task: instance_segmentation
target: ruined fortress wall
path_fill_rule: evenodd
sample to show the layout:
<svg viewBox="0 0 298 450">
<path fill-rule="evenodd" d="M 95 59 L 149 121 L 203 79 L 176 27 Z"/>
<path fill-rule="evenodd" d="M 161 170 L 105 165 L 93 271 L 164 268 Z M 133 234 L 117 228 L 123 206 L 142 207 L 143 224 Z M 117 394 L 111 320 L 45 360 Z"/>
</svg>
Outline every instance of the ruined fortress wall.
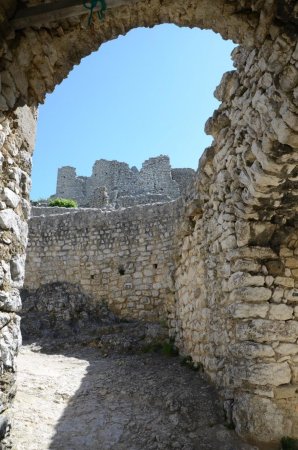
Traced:
<svg viewBox="0 0 298 450">
<path fill-rule="evenodd" d="M 86 187 L 87 177 L 77 177 L 75 168 L 70 166 L 65 166 L 58 169 L 57 181 L 56 192 L 58 197 L 70 199 L 75 199 L 80 205 L 85 206 L 86 202 Z"/>
<path fill-rule="evenodd" d="M 140 171 L 135 167 L 130 168 L 127 163 L 117 161 L 101 160 L 96 161 L 93 168 L 91 177 L 85 177 L 77 176 L 75 168 L 68 166 L 58 169 L 56 196 L 64 198 L 71 198 L 76 200 L 81 207 L 92 207 L 97 198 L 97 189 L 104 186 L 107 190 L 109 202 L 117 206 L 128 206 L 137 204 L 138 200 L 138 196 L 140 196 L 140 203 L 151 203 L 153 199 L 149 196 L 160 195 L 164 197 L 168 200 L 177 198 L 185 191 L 186 187 L 191 181 L 195 173 L 193 169 L 171 169 L 169 157 L 162 154 L 161 156 L 150 158 L 143 163 Z M 122 197 L 126 197 L 126 200 L 122 201 Z M 142 201 L 143 196 L 148 198 Z M 127 197 L 131 197 L 130 202 Z"/>
<path fill-rule="evenodd" d="M 268 39 L 259 50 L 238 48 L 233 51 L 234 62 L 238 70 L 225 74 L 215 93 L 222 104 L 206 125 L 206 131 L 215 137 L 213 144 L 202 156 L 193 194 L 193 205 L 189 204 L 182 237 L 181 259 L 175 275 L 176 287 L 177 340 L 182 353 L 192 356 L 194 361 L 201 363 L 222 392 L 227 415 L 233 419 L 237 430 L 243 434 L 253 434 L 263 440 L 277 439 L 282 435 L 298 436 L 297 389 L 298 351 L 298 296 L 297 205 L 297 175 L 298 121 L 294 113 L 297 109 L 297 89 L 298 73 L 294 67 L 298 60 L 296 41 L 285 35 L 277 36 L 273 33 L 272 40 Z"/>
<path fill-rule="evenodd" d="M 176 168 L 171 170 L 171 173 L 172 179 L 178 183 L 180 191 L 183 197 L 185 197 L 188 189 L 193 183 L 195 175 L 195 171 L 193 169 L 187 168 Z"/>
<path fill-rule="evenodd" d="M 50 285 L 59 282 L 79 286 L 83 293 L 89 295 L 95 307 L 104 301 L 114 313 L 121 317 L 148 320 L 166 320 L 168 308 L 173 307 L 174 236 L 181 207 L 181 200 L 168 203 L 168 204 L 129 208 L 125 210 L 106 212 L 91 209 L 57 215 L 32 217 L 30 221 L 30 237 L 27 253 L 25 287 L 30 293 L 43 285 Z"/>
<path fill-rule="evenodd" d="M 33 149 L 34 114 L 29 108 L 39 104 L 84 56 L 97 49 L 102 43 L 126 33 L 132 28 L 166 23 L 211 29 L 243 45 L 234 54 L 236 71 L 225 75 L 215 94 L 222 104 L 206 127 L 215 140 L 202 159 L 193 198 L 195 204 L 190 204 L 181 232 L 182 252 L 175 276 L 177 301 L 176 317 L 172 314 L 181 348 L 205 364 L 206 371 L 223 391 L 227 413 L 232 416 L 238 432 L 268 441 L 287 435 L 298 438 L 297 401 L 297 331 L 296 304 L 297 275 L 296 270 L 297 251 L 296 244 L 298 184 L 297 99 L 297 63 L 298 59 L 296 6 L 294 1 L 216 0 L 210 2 L 201 0 L 141 1 L 108 11 L 105 19 L 91 27 L 86 27 L 86 16 L 46 23 L 40 28 L 36 27 L 8 33 L 17 2 L 13 0 L 4 0 L 1 4 L 0 20 L 3 37 L 0 50 L 1 60 L 0 110 L 1 194 L 0 226 L 1 230 L 1 294 L 0 298 L 1 392 L 0 440 L 7 434 L 10 403 L 14 395 L 15 357 L 19 342 L 19 321 L 16 314 L 20 307 L 18 289 L 22 286 L 30 178 L 30 156 Z M 2 448 L 12 448 L 9 444 L 1 442 Z M 201 262 L 196 271 L 193 264 Z"/>
<path fill-rule="evenodd" d="M 113 197 L 114 191 L 115 189 L 125 195 L 138 193 L 140 191 L 139 180 L 139 172 L 131 169 L 127 163 L 115 161 L 110 161 L 101 159 L 95 162 L 93 168 L 91 177 L 87 179 L 87 198 L 90 199 L 93 193 L 98 186 L 105 186 L 110 197 Z"/>
</svg>

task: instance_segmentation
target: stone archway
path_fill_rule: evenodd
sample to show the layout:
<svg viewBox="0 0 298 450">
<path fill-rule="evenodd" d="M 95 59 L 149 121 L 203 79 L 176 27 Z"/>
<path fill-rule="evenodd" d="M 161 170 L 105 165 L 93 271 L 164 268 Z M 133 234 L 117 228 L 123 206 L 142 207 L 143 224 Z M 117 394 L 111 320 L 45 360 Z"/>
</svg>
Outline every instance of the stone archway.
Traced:
<svg viewBox="0 0 298 450">
<path fill-rule="evenodd" d="M 172 328 L 182 351 L 203 364 L 206 371 L 222 392 L 226 410 L 241 434 L 267 441 L 276 440 L 285 435 L 298 438 L 297 393 L 298 315 L 297 308 L 298 282 L 298 258 L 295 245 L 289 238 L 296 226 L 298 137 L 297 110 L 297 21 L 294 1 L 245 1 L 159 0 L 134 2 L 108 10 L 104 21 L 95 23 L 90 29 L 86 25 L 86 15 L 12 31 L 12 20 L 19 1 L 5 0 L 0 12 L 2 34 L 1 53 L 0 134 L 2 174 L 0 223 L 1 239 L 1 345 L 3 380 L 3 407 L 1 435 L 5 436 L 8 422 L 6 418 L 14 388 L 15 356 L 18 347 L 19 325 L 16 313 L 20 307 L 18 291 L 22 284 L 29 206 L 31 155 L 34 145 L 35 108 L 81 59 L 103 43 L 138 26 L 148 26 L 168 22 L 183 26 L 209 28 L 241 44 L 234 52 L 235 71 L 225 74 L 215 94 L 222 104 L 207 123 L 205 130 L 215 138 L 213 144 L 203 155 L 194 188 L 186 202 L 185 219 L 180 232 L 180 254 L 175 277 L 177 299 Z"/>
</svg>

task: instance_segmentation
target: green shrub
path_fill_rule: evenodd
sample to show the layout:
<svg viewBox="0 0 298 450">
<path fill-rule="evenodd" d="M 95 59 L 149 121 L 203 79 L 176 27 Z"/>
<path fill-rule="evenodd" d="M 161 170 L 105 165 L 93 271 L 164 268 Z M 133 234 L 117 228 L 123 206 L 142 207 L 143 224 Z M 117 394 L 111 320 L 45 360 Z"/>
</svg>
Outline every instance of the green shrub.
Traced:
<svg viewBox="0 0 298 450">
<path fill-rule="evenodd" d="M 288 437 L 283 437 L 281 440 L 281 449 L 284 450 L 298 450 L 298 440 Z"/>
<path fill-rule="evenodd" d="M 54 199 L 49 201 L 48 206 L 53 207 L 57 206 L 58 207 L 73 208 L 77 208 L 77 203 L 75 200 L 71 199 L 56 198 Z"/>
<path fill-rule="evenodd" d="M 164 342 L 161 348 L 162 353 L 167 356 L 178 356 L 178 350 L 174 344 L 174 343 L 171 339 L 168 341 Z"/>
</svg>

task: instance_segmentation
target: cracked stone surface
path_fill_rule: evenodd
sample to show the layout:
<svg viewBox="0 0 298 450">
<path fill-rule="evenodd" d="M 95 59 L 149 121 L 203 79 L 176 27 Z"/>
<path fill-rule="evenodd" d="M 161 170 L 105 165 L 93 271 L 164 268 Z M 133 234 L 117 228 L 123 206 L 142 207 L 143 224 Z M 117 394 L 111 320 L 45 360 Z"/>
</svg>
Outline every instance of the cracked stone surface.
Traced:
<svg viewBox="0 0 298 450">
<path fill-rule="evenodd" d="M 107 355 L 94 348 L 80 347 L 54 354 L 41 353 L 39 346 L 23 346 L 18 359 L 18 383 L 19 387 L 14 406 L 13 448 L 17 450 L 77 450 L 81 449 L 104 450 L 151 450 L 155 449 L 204 450 L 250 450 L 258 448 L 244 443 L 234 432 L 225 426 L 221 407 L 215 392 L 200 374 L 182 365 L 177 357 L 167 357 L 156 354 L 143 354 Z"/>
</svg>

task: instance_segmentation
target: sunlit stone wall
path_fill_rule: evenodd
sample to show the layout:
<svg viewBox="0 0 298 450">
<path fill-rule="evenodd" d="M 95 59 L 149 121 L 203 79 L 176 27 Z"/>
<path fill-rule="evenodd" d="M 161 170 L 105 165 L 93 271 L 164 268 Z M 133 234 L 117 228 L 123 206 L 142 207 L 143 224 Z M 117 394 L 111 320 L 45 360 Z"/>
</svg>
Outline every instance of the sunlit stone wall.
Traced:
<svg viewBox="0 0 298 450">
<path fill-rule="evenodd" d="M 297 162 L 298 158 L 297 81 L 298 45 L 288 35 L 278 35 L 278 30 L 273 28 L 270 36 L 259 50 L 238 48 L 233 51 L 233 58 L 237 71 L 226 73 L 214 95 L 223 102 L 206 125 L 206 131 L 214 136 L 213 146 L 207 149 L 201 159 L 196 183 L 187 207 L 181 256 L 175 276 L 177 301 L 176 330 L 181 351 L 201 363 L 222 392 L 228 417 L 236 423 L 236 430 L 245 435 L 254 435 L 263 440 L 277 439 L 283 435 L 298 436 L 298 419 L 297 410 L 298 324 L 297 307 L 298 303 L 297 200 L 298 191 Z"/>
<path fill-rule="evenodd" d="M 55 283 L 68 283 L 79 287 L 84 294 L 88 295 L 95 311 L 99 304 L 105 303 L 118 317 L 151 321 L 167 321 L 168 309 L 173 309 L 174 297 L 173 272 L 174 271 L 175 233 L 182 208 L 182 200 L 177 200 L 164 204 L 146 205 L 114 211 L 103 211 L 96 209 L 82 209 L 62 214 L 32 217 L 29 223 L 29 242 L 27 250 L 25 289 L 33 295 L 34 291 L 46 285 L 50 288 Z"/>
</svg>

